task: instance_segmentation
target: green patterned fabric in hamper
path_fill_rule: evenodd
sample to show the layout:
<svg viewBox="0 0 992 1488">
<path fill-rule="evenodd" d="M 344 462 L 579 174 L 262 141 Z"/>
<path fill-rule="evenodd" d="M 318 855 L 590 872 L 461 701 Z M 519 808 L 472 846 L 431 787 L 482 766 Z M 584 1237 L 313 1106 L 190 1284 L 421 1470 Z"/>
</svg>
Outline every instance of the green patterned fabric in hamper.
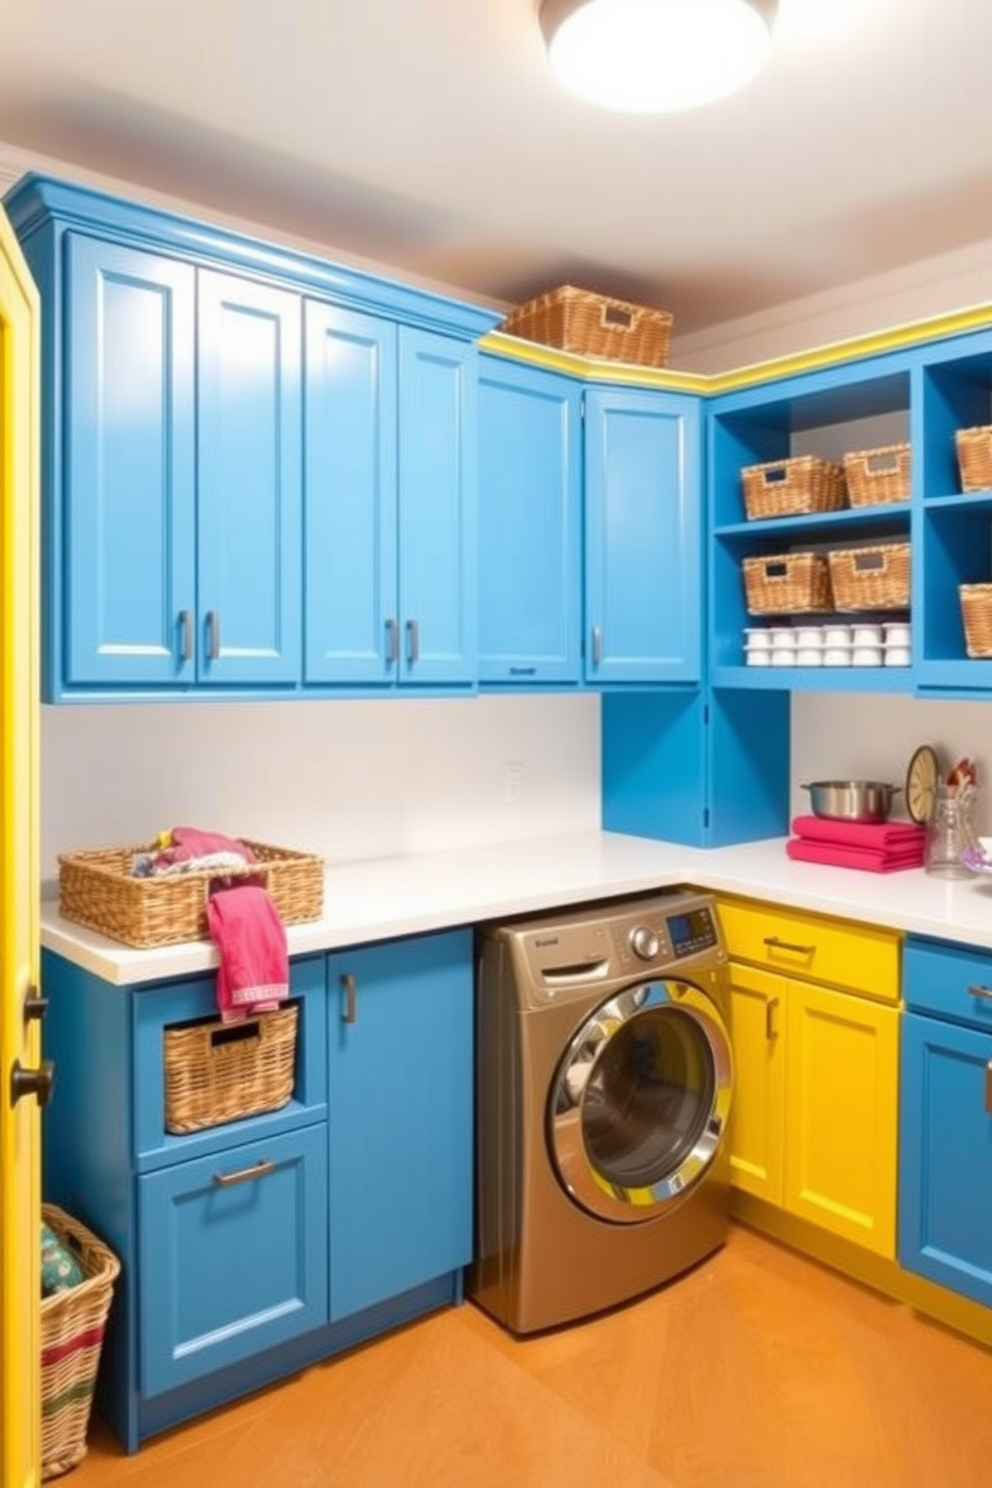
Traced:
<svg viewBox="0 0 992 1488">
<path fill-rule="evenodd" d="M 50 1227 L 42 1221 L 41 1228 L 41 1295 L 46 1297 L 76 1286 L 84 1280 L 84 1273 L 78 1261 L 69 1249 L 63 1245 Z"/>
</svg>

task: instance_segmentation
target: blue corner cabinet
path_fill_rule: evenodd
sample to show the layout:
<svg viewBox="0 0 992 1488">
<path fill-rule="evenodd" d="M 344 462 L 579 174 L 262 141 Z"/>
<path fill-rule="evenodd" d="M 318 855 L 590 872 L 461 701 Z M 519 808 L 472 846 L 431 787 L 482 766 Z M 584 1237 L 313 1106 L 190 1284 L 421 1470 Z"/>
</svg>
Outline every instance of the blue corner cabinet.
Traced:
<svg viewBox="0 0 992 1488">
<path fill-rule="evenodd" d="M 948 942 L 909 937 L 904 952 L 904 992 L 906 1007 L 902 1022 L 900 1126 L 899 1259 L 903 1267 L 987 1307 L 992 1305 L 992 955 Z"/>
<path fill-rule="evenodd" d="M 178 1132 L 166 1114 L 166 1034 L 201 1026 L 221 1059 L 231 1033 L 258 1040 L 252 1021 L 225 1031 L 218 1022 L 214 976 L 121 987 L 49 952 L 43 954 L 44 983 L 50 1002 L 45 1049 L 58 1068 L 58 1092 L 45 1114 L 43 1193 L 92 1227 L 121 1259 L 96 1392 L 98 1408 L 129 1451 L 165 1429 L 437 1307 L 461 1300 L 462 1270 L 472 1255 L 472 931 L 458 930 L 291 962 L 290 998 L 298 1013 L 292 1096 L 280 1109 Z"/>
<path fill-rule="evenodd" d="M 14 186 L 4 202 L 42 296 L 43 697 L 48 701 L 144 696 L 290 697 L 311 690 L 370 690 L 399 685 L 469 689 L 476 679 L 475 341 L 494 319 L 483 311 L 193 221 L 33 174 Z"/>
</svg>

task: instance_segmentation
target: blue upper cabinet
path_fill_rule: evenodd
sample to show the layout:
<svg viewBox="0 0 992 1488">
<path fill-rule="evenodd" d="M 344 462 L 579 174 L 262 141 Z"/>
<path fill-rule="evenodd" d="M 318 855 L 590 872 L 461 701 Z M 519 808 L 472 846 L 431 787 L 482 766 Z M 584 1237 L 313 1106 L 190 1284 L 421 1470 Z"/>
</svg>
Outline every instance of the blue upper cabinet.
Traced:
<svg viewBox="0 0 992 1488">
<path fill-rule="evenodd" d="M 65 238 L 66 312 L 64 405 L 51 357 L 46 361 L 46 520 L 50 533 L 59 534 L 60 489 L 66 494 L 61 539 L 46 568 L 45 668 L 49 694 L 58 690 L 62 661 L 58 640 L 65 634 L 64 683 L 88 687 L 186 683 L 195 677 L 194 630 L 196 607 L 195 528 L 195 270 L 174 259 L 72 233 Z M 60 423 L 67 430 L 64 442 L 55 436 Z M 64 488 L 60 480 L 59 461 L 64 461 Z"/>
<path fill-rule="evenodd" d="M 230 275 L 201 270 L 198 274 L 198 347 L 197 370 L 198 444 L 198 595 L 196 639 L 198 677 L 207 684 L 293 685 L 300 670 L 301 460 L 301 301 L 298 295 Z"/>
<path fill-rule="evenodd" d="M 479 396 L 479 683 L 511 686 L 577 684 L 581 681 L 581 609 L 582 387 L 570 378 L 484 354 L 480 359 Z"/>
<path fill-rule="evenodd" d="M 397 539 L 397 327 L 389 322 L 328 304 L 307 301 L 305 333 L 305 683 L 388 686 L 396 677 L 399 641 L 396 582 Z"/>
<path fill-rule="evenodd" d="M 701 669 L 701 415 L 696 396 L 658 391 L 593 388 L 586 393 L 585 450 L 585 677 L 591 684 L 697 682 Z"/>
</svg>

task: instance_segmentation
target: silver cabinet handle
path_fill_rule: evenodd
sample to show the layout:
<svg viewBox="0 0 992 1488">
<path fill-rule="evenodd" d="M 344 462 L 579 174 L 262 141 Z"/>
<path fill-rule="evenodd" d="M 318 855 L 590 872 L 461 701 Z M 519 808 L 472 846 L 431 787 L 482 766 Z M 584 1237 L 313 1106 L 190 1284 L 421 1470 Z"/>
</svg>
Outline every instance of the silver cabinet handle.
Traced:
<svg viewBox="0 0 992 1488">
<path fill-rule="evenodd" d="M 770 948 L 785 950 L 798 954 L 809 956 L 815 953 L 816 945 L 805 946 L 787 942 L 777 937 L 764 937 L 764 944 Z"/>
<path fill-rule="evenodd" d="M 227 1188 L 266 1177 L 273 1173 L 276 1168 L 275 1162 L 268 1160 L 262 1160 L 247 1168 L 230 1173 L 218 1173 L 214 1175 L 214 1185 L 223 1188 Z"/>
<path fill-rule="evenodd" d="M 537 673 L 537 666 L 531 666 L 525 667 L 519 666 L 510 666 L 509 671 L 509 676 L 519 676 L 524 677 L 535 676 Z"/>
<path fill-rule="evenodd" d="M 968 986 L 967 991 L 969 995 L 977 999 L 992 1000 L 992 988 L 987 987 L 980 984 L 975 984 Z"/>
<path fill-rule="evenodd" d="M 184 663 L 189 662 L 193 659 L 193 623 L 192 612 L 188 609 L 182 609 L 179 615 L 179 621 L 182 635 L 181 652 L 181 659 Z"/>
<path fill-rule="evenodd" d="M 417 662 L 419 658 L 419 622 L 415 619 L 407 620 L 408 652 L 408 661 L 412 664 Z"/>
<path fill-rule="evenodd" d="M 387 660 L 390 665 L 395 665 L 399 658 L 399 629 L 397 620 L 392 617 L 386 620 L 387 643 Z"/>
<path fill-rule="evenodd" d="M 599 666 L 602 659 L 602 627 L 597 625 L 592 628 L 592 661 L 595 666 Z"/>
<path fill-rule="evenodd" d="M 208 635 L 208 658 L 213 661 L 220 659 L 220 629 L 219 612 L 211 610 L 207 615 Z"/>
<path fill-rule="evenodd" d="M 342 1014 L 342 1021 L 346 1024 L 354 1024 L 357 1018 L 356 997 L 356 977 L 352 974 L 343 974 L 340 980 L 345 994 L 345 1004 Z"/>
<path fill-rule="evenodd" d="M 776 1026 L 776 1015 L 779 1004 L 778 996 L 768 999 L 765 1010 L 765 1024 L 766 1040 L 771 1041 L 779 1035 Z"/>
</svg>

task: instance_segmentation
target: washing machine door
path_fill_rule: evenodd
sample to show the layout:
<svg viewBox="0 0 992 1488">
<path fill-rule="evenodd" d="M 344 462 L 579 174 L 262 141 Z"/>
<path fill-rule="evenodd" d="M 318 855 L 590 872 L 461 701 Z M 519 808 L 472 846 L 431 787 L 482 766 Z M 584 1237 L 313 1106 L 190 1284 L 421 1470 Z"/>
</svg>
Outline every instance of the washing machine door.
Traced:
<svg viewBox="0 0 992 1488">
<path fill-rule="evenodd" d="M 631 986 L 601 1005 L 574 1036 L 560 1065 L 550 1094 L 549 1143 L 559 1178 L 572 1199 L 592 1214 L 615 1222 L 635 1223 L 658 1217 L 659 1211 L 680 1201 L 686 1190 L 699 1181 L 716 1155 L 725 1132 L 731 1099 L 732 1061 L 728 1030 L 715 1003 L 705 992 L 685 981 L 667 978 Z"/>
</svg>

